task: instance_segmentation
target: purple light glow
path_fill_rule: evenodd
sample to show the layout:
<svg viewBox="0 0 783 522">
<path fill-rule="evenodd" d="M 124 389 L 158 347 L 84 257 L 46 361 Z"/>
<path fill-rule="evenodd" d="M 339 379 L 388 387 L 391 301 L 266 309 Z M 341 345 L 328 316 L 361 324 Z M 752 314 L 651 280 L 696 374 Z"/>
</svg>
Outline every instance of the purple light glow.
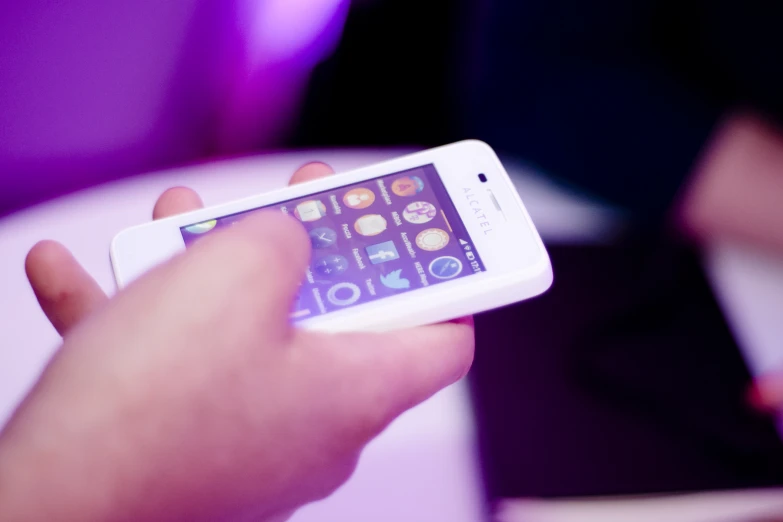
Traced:
<svg viewBox="0 0 783 522">
<path fill-rule="evenodd" d="M 284 130 L 292 124 L 311 69 L 339 40 L 348 0 L 185 0 L 174 2 L 144 0 L 122 3 L 82 0 L 65 3 L 29 0 L 7 4 L 0 22 L 0 72 L 0 215 L 45 199 L 124 176 L 155 170 L 212 156 L 251 151 L 278 145 Z"/>
<path fill-rule="evenodd" d="M 308 50 L 315 43 L 321 53 L 333 46 L 343 24 L 349 0 L 267 0 L 261 2 L 250 0 L 255 9 L 251 16 L 252 33 L 248 35 L 248 49 L 254 64 L 273 63 L 288 60 Z M 322 54 L 315 59 L 323 58 Z"/>
</svg>

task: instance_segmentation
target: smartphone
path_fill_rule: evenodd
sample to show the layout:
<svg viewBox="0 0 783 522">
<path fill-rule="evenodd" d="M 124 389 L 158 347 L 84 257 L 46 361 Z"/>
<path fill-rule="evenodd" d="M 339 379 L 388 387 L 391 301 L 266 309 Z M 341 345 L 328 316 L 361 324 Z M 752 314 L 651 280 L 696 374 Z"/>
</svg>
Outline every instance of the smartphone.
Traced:
<svg viewBox="0 0 783 522">
<path fill-rule="evenodd" d="M 312 243 L 312 258 L 291 311 L 291 320 L 303 328 L 325 331 L 377 331 L 436 323 L 508 305 L 544 293 L 554 279 L 548 254 L 514 186 L 494 151 L 486 143 L 469 140 L 421 152 L 369 167 L 127 229 L 115 237 L 110 248 L 114 274 L 120 288 L 162 262 L 187 250 L 191 245 L 261 209 L 275 209 L 297 219 L 306 230 Z"/>
</svg>

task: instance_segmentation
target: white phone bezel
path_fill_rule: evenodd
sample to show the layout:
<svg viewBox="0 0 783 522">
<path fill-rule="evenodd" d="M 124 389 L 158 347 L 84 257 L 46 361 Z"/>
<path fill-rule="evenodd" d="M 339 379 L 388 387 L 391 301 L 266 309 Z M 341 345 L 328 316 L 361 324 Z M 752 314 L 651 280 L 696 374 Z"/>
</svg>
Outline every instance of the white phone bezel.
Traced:
<svg viewBox="0 0 783 522">
<path fill-rule="evenodd" d="M 434 164 L 485 267 L 485 272 L 314 317 L 297 323 L 305 328 L 327 331 L 360 330 L 380 330 L 434 323 L 495 308 L 533 297 L 547 290 L 552 282 L 551 264 L 543 244 L 513 184 L 493 150 L 481 141 L 469 140 L 417 153 L 368 167 L 255 196 L 126 229 L 115 237 L 111 246 L 111 260 L 118 286 L 122 288 L 151 268 L 184 251 L 185 245 L 180 231 L 181 227 L 286 201 L 430 164 Z M 486 182 L 480 182 L 478 174 L 486 175 Z"/>
</svg>

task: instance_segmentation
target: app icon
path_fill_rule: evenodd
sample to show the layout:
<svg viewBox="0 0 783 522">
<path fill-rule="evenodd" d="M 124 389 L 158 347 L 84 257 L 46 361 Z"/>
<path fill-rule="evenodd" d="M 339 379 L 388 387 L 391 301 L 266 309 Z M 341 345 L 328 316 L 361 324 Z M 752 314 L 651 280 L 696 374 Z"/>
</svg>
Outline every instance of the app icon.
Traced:
<svg viewBox="0 0 783 522">
<path fill-rule="evenodd" d="M 409 289 L 411 285 L 409 280 L 401 277 L 402 270 L 398 269 L 386 275 L 381 275 L 380 278 L 382 284 L 388 288 L 392 289 L 397 290 Z"/>
<path fill-rule="evenodd" d="M 353 209 L 363 209 L 372 205 L 375 200 L 375 195 L 371 190 L 364 188 L 358 188 L 350 190 L 342 199 L 345 205 Z"/>
<path fill-rule="evenodd" d="M 392 184 L 392 191 L 399 196 L 413 196 L 424 190 L 424 182 L 419 176 L 406 176 L 396 179 Z"/>
<path fill-rule="evenodd" d="M 346 271 L 349 267 L 349 262 L 344 256 L 338 255 L 330 255 L 317 259 L 313 266 L 315 272 L 325 277 L 333 277 Z"/>
<path fill-rule="evenodd" d="M 361 290 L 357 285 L 350 283 L 338 283 L 330 288 L 327 294 L 327 299 L 333 304 L 337 306 L 349 306 L 357 302 L 361 295 Z"/>
<path fill-rule="evenodd" d="M 386 230 L 387 226 L 387 220 L 380 215 L 376 214 L 371 214 L 360 217 L 355 223 L 354 228 L 360 234 L 366 236 L 374 236 L 379 234 Z"/>
<path fill-rule="evenodd" d="M 313 248 L 318 249 L 327 248 L 336 244 L 337 239 L 337 235 L 335 231 L 326 227 L 319 227 L 310 231 L 309 234 Z"/>
<path fill-rule="evenodd" d="M 380 264 L 389 261 L 396 260 L 400 257 L 393 241 L 388 241 L 383 243 L 372 245 L 365 248 L 367 254 L 372 264 Z"/>
<path fill-rule="evenodd" d="M 211 220 L 205 222 L 193 225 L 185 228 L 186 231 L 193 234 L 203 234 L 213 229 L 217 224 L 217 220 Z"/>
<path fill-rule="evenodd" d="M 309 222 L 316 221 L 326 216 L 326 207 L 321 201 L 315 200 L 309 200 L 296 205 L 295 214 L 298 219 L 303 222 Z"/>
<path fill-rule="evenodd" d="M 463 266 L 461 261 L 455 257 L 447 256 L 443 256 L 432 261 L 429 266 L 429 272 L 435 277 L 439 279 L 450 279 L 455 277 L 461 273 Z"/>
<path fill-rule="evenodd" d="M 434 205 L 426 202 L 415 202 L 410 204 L 404 209 L 403 214 L 404 219 L 409 222 L 415 224 L 424 224 L 434 219 L 437 214 L 437 211 Z"/>
<path fill-rule="evenodd" d="M 444 230 L 435 228 L 427 229 L 418 234 L 416 238 L 416 243 L 419 248 L 426 251 L 436 251 L 445 247 L 449 242 L 449 235 Z"/>
</svg>

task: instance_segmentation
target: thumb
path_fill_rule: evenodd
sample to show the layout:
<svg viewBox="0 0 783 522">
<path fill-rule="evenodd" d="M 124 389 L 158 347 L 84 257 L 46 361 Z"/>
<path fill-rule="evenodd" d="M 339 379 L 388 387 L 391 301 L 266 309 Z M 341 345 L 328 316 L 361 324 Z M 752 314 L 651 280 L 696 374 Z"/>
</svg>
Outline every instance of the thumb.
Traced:
<svg viewBox="0 0 783 522">
<path fill-rule="evenodd" d="M 302 225 L 294 219 L 276 211 L 266 211 L 248 217 L 229 229 L 218 232 L 196 243 L 182 258 L 183 266 L 177 268 L 176 273 L 184 278 L 192 288 L 189 296 L 202 302 L 206 299 L 233 300 L 232 308 L 238 316 L 255 324 L 266 332 L 287 332 L 290 327 L 289 316 L 310 259 L 310 241 Z"/>
<path fill-rule="evenodd" d="M 353 389 L 362 391 L 353 396 L 367 403 L 360 405 L 377 413 L 378 429 L 382 429 L 403 412 L 424 401 L 439 391 L 459 380 L 466 375 L 473 361 L 475 343 L 472 318 L 460 321 L 378 334 L 347 334 L 354 337 L 340 342 L 343 350 L 349 350 L 348 358 L 351 369 L 347 379 L 357 381 Z"/>
</svg>

